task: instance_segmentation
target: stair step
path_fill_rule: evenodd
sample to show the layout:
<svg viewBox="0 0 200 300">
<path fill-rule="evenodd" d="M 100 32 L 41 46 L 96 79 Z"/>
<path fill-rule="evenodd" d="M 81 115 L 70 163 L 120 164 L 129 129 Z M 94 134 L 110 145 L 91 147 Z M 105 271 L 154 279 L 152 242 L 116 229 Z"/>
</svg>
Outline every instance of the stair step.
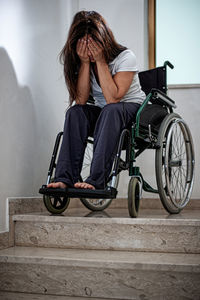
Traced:
<svg viewBox="0 0 200 300">
<path fill-rule="evenodd" d="M 104 213 L 101 217 L 92 218 L 67 216 L 55 216 L 42 213 L 38 214 L 16 215 L 12 217 L 15 222 L 15 245 L 22 246 L 70 248 L 85 249 L 105 249 L 133 251 L 168 252 L 179 253 L 200 253 L 200 219 L 195 212 L 192 214 L 188 211 L 181 215 L 174 215 L 172 216 L 155 214 L 154 216 L 148 217 L 148 213 L 143 217 L 135 219 L 118 217 L 106 218 Z"/>
<path fill-rule="evenodd" d="M 11 197 L 13 198 L 9 198 L 9 214 L 11 215 L 16 214 L 20 214 L 34 212 L 47 212 L 47 211 L 44 205 L 43 200 L 41 197 Z M 140 212 L 144 209 L 162 209 L 164 212 L 164 209 L 160 200 L 161 199 L 155 198 L 142 198 L 140 202 Z M 127 199 L 117 198 L 118 199 L 113 199 L 111 203 L 110 208 L 124 208 L 128 209 Z M 191 199 L 187 205 L 184 209 L 184 211 L 187 210 L 200 210 L 200 199 Z M 84 207 L 80 200 L 75 198 L 70 200 L 69 208 L 65 211 L 68 211 L 70 207 L 71 208 L 82 208 Z"/>
<path fill-rule="evenodd" d="M 0 290 L 0 299 L 3 300 L 103 300 L 115 300 L 110 298 L 102 298 L 84 297 L 77 297 L 69 296 L 53 295 L 35 294 L 26 293 L 12 292 L 1 292 Z M 123 299 L 117 299 L 120 300 L 125 300 Z"/>
<path fill-rule="evenodd" d="M 200 254 L 156 253 L 119 251 L 60 249 L 29 247 L 13 247 L 0 251 L 0 290 L 10 292 L 31 293 L 49 295 L 57 295 L 83 297 L 88 297 L 114 299 L 167 299 L 199 299 L 200 291 Z"/>
</svg>

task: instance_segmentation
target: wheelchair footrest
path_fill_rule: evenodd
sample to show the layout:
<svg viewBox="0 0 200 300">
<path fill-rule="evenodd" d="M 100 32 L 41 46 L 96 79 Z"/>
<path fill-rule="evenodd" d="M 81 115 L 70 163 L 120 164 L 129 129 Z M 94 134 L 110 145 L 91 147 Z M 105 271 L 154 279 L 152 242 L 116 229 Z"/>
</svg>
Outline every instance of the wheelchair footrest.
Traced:
<svg viewBox="0 0 200 300">
<path fill-rule="evenodd" d="M 110 199 L 116 198 L 117 194 L 117 190 L 116 189 L 111 187 L 107 187 L 107 188 L 102 190 L 98 189 L 93 190 L 88 189 L 68 188 L 63 189 L 59 188 L 48 188 L 46 187 L 48 186 L 44 185 L 40 188 L 39 193 L 44 195 L 55 196 L 64 197 L 66 196 L 72 198 L 95 198 L 102 199 L 100 198 L 106 199 Z"/>
</svg>

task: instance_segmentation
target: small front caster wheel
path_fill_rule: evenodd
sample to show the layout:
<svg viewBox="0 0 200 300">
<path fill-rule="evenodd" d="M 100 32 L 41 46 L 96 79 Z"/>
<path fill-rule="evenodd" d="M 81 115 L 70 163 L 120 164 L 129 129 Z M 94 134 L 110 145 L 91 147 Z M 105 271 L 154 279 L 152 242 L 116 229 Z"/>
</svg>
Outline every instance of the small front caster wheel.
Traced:
<svg viewBox="0 0 200 300">
<path fill-rule="evenodd" d="M 140 182 L 138 178 L 134 177 L 132 177 L 129 182 L 128 191 L 128 208 L 130 217 L 135 218 L 137 218 L 139 210 L 140 198 Z"/>
<path fill-rule="evenodd" d="M 65 197 L 54 196 L 44 195 L 43 198 L 44 204 L 48 211 L 53 214 L 60 214 L 64 212 L 67 208 L 69 204 L 70 200 L 71 199 L 65 196 Z"/>
</svg>

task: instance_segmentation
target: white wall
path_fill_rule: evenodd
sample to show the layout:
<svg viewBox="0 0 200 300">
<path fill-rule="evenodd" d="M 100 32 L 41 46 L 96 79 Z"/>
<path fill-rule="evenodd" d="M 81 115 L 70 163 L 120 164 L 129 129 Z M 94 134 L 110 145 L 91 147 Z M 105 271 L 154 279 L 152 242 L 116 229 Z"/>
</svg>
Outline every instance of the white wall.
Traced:
<svg viewBox="0 0 200 300">
<path fill-rule="evenodd" d="M 181 116 L 189 126 L 193 139 L 194 144 L 195 158 L 195 179 L 193 191 L 192 196 L 192 198 L 200 199 L 200 187 L 199 183 L 200 167 L 200 141 L 199 137 L 200 125 L 200 107 L 199 103 L 200 99 L 200 87 L 198 88 L 194 88 L 190 87 L 192 88 L 187 88 L 183 89 L 179 88 L 169 89 L 169 96 L 176 101 L 177 108 L 175 112 L 176 112 L 181 115 Z"/>
<path fill-rule="evenodd" d="M 65 41 L 68 28 L 72 15 L 70 1 L 38 0 L 0 0 L 0 112 L 0 139 L 1 143 L 0 154 L 0 230 L 5 230 L 6 226 L 6 198 L 10 196 L 26 196 L 37 195 L 40 185 L 46 181 L 46 177 L 49 161 L 53 146 L 55 137 L 58 131 L 62 130 L 65 110 L 67 106 L 68 96 L 64 83 L 62 73 L 62 69 L 58 61 L 58 55 Z M 65 16 L 62 15 L 65 9 Z"/>
</svg>

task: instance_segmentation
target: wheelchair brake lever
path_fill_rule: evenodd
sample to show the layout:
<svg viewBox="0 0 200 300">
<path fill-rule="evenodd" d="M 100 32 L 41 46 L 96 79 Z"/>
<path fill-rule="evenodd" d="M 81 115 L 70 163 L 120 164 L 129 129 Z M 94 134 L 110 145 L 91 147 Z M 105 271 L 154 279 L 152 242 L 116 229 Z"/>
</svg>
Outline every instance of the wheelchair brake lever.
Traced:
<svg viewBox="0 0 200 300">
<path fill-rule="evenodd" d="M 151 126 L 151 124 L 148 124 L 149 137 L 149 141 L 152 143 L 153 143 L 157 142 L 156 138 L 152 135 Z"/>
<path fill-rule="evenodd" d="M 151 124 L 148 124 L 149 138 L 149 139 L 152 143 L 153 140 L 151 128 Z"/>
</svg>

